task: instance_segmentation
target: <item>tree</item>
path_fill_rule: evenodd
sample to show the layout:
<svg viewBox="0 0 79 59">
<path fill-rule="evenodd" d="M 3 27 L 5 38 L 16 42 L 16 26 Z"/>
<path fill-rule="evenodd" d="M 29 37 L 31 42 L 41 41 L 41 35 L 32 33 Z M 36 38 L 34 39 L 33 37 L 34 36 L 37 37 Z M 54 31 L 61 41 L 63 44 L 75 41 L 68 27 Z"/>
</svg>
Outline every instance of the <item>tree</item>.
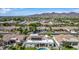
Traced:
<svg viewBox="0 0 79 59">
<path fill-rule="evenodd" d="M 38 26 L 42 26 L 41 25 L 40 23 L 33 23 L 29 24 L 29 26 L 31 30 L 32 31 L 36 31 Z"/>
</svg>

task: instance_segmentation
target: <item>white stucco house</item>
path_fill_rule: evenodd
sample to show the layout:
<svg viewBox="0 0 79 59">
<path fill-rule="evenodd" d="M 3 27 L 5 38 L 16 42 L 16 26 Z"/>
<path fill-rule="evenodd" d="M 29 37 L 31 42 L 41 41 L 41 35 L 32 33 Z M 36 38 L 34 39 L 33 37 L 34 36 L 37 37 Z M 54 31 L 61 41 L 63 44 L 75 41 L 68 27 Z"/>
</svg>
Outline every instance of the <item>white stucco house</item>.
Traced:
<svg viewBox="0 0 79 59">
<path fill-rule="evenodd" d="M 65 44 L 67 44 L 75 48 L 78 48 L 79 50 L 79 41 L 77 37 L 72 35 L 67 34 L 69 35 L 67 35 L 61 34 L 59 35 L 54 35 L 53 38 L 55 42 L 57 47 L 59 47 Z"/>
<path fill-rule="evenodd" d="M 24 43 L 24 46 L 27 47 L 34 47 L 38 48 L 43 47 L 53 47 L 54 45 L 54 44 L 53 40 L 46 35 L 40 35 L 36 34 L 33 34 L 29 35 L 29 36 Z"/>
</svg>

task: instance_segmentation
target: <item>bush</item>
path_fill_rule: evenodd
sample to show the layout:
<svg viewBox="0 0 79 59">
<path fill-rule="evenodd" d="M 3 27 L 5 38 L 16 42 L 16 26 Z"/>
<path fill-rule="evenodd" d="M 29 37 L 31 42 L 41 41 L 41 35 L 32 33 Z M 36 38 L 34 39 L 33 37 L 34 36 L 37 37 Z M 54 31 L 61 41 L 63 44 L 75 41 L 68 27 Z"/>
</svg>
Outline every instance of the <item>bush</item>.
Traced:
<svg viewBox="0 0 79 59">
<path fill-rule="evenodd" d="M 64 47 L 70 48 L 74 48 L 72 46 L 68 45 Z"/>
</svg>

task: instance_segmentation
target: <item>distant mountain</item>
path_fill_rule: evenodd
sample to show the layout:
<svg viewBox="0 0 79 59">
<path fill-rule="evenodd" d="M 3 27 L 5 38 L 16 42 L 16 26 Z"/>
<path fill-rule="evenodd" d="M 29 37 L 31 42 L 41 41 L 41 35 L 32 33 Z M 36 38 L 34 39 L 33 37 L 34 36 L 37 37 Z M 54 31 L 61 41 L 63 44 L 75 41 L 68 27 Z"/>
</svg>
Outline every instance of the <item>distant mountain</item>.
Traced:
<svg viewBox="0 0 79 59">
<path fill-rule="evenodd" d="M 0 16 L 0 18 L 5 17 L 49 17 L 62 16 L 79 16 L 79 13 L 74 12 L 64 13 L 59 13 L 54 12 L 50 13 L 44 13 L 31 15 L 25 16 Z"/>
<path fill-rule="evenodd" d="M 44 16 L 42 17 L 50 16 L 48 17 L 57 16 L 79 16 L 79 13 L 74 12 L 64 13 L 57 13 L 54 12 L 50 13 L 44 13 L 38 14 L 30 15 L 30 17 L 39 17 L 42 16 L 40 17 Z"/>
</svg>

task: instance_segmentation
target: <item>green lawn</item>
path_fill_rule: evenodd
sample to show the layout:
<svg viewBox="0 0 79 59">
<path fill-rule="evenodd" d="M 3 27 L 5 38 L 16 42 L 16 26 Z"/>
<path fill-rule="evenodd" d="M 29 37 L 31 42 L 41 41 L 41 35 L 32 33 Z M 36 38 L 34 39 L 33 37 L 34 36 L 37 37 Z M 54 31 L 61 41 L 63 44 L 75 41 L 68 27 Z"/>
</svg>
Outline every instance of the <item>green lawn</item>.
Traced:
<svg viewBox="0 0 79 59">
<path fill-rule="evenodd" d="M 35 48 L 25 48 L 25 50 L 38 50 Z"/>
</svg>

